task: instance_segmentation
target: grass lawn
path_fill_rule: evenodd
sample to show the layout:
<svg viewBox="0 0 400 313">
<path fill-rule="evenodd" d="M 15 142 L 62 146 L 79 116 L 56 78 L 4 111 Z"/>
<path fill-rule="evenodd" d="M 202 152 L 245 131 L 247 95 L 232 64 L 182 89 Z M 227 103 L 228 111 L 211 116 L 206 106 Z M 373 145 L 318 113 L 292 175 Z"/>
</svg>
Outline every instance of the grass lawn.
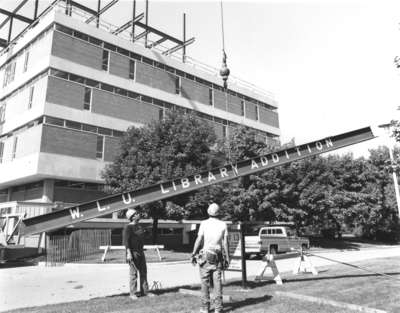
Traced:
<svg viewBox="0 0 400 313">
<path fill-rule="evenodd" d="M 232 296 L 232 302 L 225 304 L 225 312 L 284 313 L 345 313 L 356 312 L 351 310 L 294 299 L 276 295 L 275 291 L 282 291 L 305 295 L 354 304 L 384 310 L 388 312 L 400 312 L 400 295 L 398 291 L 400 287 L 400 257 L 363 261 L 356 264 L 375 271 L 384 272 L 397 280 L 379 276 L 342 265 L 317 268 L 321 272 L 317 277 L 309 274 L 294 275 L 283 273 L 284 284 L 280 286 L 270 282 L 249 282 L 249 288 L 245 291 L 241 290 L 241 281 L 225 282 L 224 293 Z M 117 313 L 140 312 L 146 313 L 155 312 L 199 312 L 199 297 L 180 294 L 176 289 L 160 290 L 158 296 L 151 298 L 141 298 L 135 301 L 130 300 L 127 294 L 76 302 L 8 311 L 13 312 L 48 313 L 52 312 L 63 313 L 94 312 Z"/>
</svg>

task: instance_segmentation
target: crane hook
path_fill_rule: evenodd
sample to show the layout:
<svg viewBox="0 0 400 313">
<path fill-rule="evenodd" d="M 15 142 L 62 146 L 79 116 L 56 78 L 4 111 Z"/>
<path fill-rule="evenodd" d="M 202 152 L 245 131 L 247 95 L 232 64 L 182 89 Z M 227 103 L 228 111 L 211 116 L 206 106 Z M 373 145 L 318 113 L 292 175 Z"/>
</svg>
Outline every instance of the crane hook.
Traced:
<svg viewBox="0 0 400 313">
<path fill-rule="evenodd" d="M 227 80 L 229 76 L 230 72 L 229 67 L 228 69 L 226 61 L 227 57 L 225 52 L 223 49 L 222 65 L 220 71 L 220 76 L 221 76 L 223 80 L 223 84 L 225 89 L 227 88 Z"/>
</svg>

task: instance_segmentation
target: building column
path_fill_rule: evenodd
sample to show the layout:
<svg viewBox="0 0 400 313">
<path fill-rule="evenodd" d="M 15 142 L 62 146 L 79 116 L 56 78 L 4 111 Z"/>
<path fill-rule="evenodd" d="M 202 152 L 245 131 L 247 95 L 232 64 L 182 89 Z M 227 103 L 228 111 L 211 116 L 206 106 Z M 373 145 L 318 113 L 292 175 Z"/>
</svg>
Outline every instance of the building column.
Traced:
<svg viewBox="0 0 400 313">
<path fill-rule="evenodd" d="M 50 203 L 48 202 L 53 202 L 54 198 L 54 180 L 52 179 L 45 179 L 43 185 L 43 190 L 42 201 L 45 202 Z"/>
</svg>

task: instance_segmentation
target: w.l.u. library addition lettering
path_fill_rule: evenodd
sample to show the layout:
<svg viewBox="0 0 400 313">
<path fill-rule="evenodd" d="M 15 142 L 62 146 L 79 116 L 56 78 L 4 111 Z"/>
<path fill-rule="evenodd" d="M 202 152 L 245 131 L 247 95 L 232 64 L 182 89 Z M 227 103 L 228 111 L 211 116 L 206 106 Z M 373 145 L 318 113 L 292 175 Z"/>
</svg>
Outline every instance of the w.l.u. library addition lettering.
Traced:
<svg viewBox="0 0 400 313">
<path fill-rule="evenodd" d="M 280 165 L 347 146 L 374 138 L 371 127 L 367 127 L 346 133 L 271 153 L 251 159 L 242 161 L 219 168 L 176 180 L 171 181 L 120 194 L 112 195 L 99 200 L 85 203 L 81 205 L 23 220 L 21 232 L 28 235 L 51 230 L 97 217 L 124 209 L 155 201 L 164 199 L 191 191 L 217 183 L 232 179 L 239 176 L 245 176 Z"/>
</svg>

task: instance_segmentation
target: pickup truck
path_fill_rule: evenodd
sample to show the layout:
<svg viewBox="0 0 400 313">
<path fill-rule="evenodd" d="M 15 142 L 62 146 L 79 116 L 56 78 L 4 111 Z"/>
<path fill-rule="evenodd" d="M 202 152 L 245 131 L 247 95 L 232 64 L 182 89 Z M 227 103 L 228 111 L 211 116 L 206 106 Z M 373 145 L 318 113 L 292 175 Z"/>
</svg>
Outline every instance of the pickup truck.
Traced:
<svg viewBox="0 0 400 313">
<path fill-rule="evenodd" d="M 309 249 L 309 239 L 304 237 L 298 237 L 294 231 L 288 227 L 282 226 L 265 226 L 260 228 L 259 229 L 258 234 L 249 236 L 245 234 L 245 249 L 246 255 L 250 255 L 254 254 L 259 255 L 264 255 L 268 253 L 268 248 L 271 254 L 276 254 L 282 252 L 287 252 L 291 251 L 291 248 L 298 249 Z"/>
</svg>

